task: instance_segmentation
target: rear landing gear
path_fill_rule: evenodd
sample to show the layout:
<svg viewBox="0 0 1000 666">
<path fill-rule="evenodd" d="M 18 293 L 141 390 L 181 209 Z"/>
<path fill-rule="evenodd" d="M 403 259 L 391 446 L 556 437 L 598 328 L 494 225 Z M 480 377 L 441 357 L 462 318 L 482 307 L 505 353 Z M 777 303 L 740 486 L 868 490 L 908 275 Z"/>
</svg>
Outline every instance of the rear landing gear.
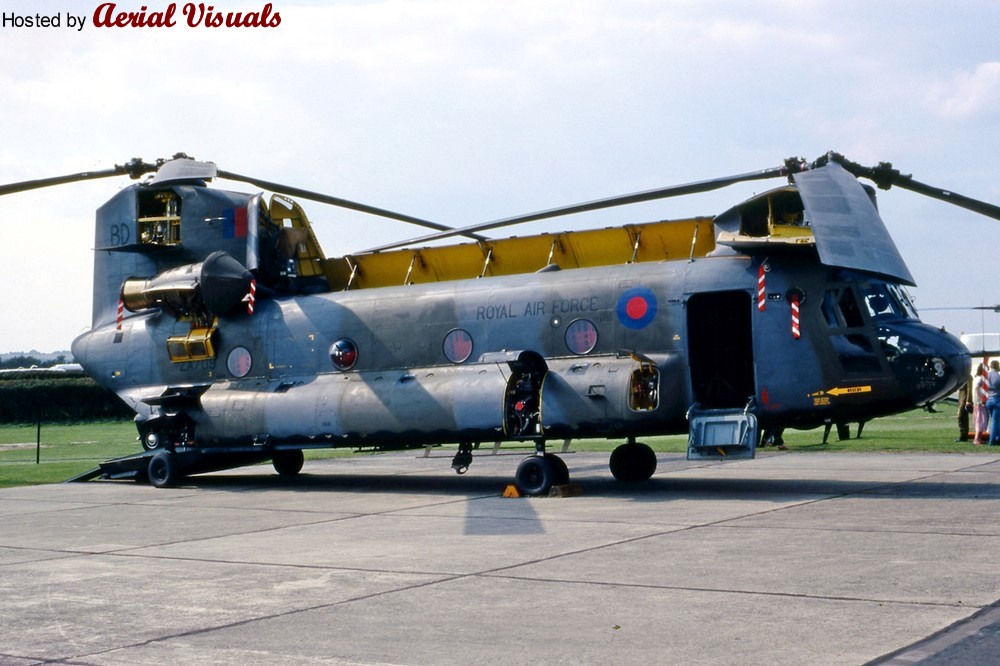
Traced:
<svg viewBox="0 0 1000 666">
<path fill-rule="evenodd" d="M 171 486 L 177 481 L 178 475 L 177 469 L 173 453 L 167 450 L 163 450 L 150 457 L 147 469 L 147 474 L 150 484 L 158 488 L 163 488 Z"/>
<path fill-rule="evenodd" d="M 175 416 L 160 417 L 144 422 L 138 426 L 140 443 L 146 451 L 165 450 L 172 450 L 175 445 L 183 445 L 193 440 L 194 430 L 193 422 L 184 414 Z"/>
<path fill-rule="evenodd" d="M 285 450 L 275 451 L 272 456 L 272 465 L 277 473 L 282 476 L 289 477 L 296 476 L 302 469 L 304 462 L 304 456 L 302 450 Z"/>
<path fill-rule="evenodd" d="M 627 482 L 647 481 L 656 470 L 657 462 L 656 455 L 648 445 L 641 443 L 636 443 L 632 437 L 627 443 L 619 446 L 612 452 L 609 463 L 611 473 L 618 481 Z"/>
</svg>

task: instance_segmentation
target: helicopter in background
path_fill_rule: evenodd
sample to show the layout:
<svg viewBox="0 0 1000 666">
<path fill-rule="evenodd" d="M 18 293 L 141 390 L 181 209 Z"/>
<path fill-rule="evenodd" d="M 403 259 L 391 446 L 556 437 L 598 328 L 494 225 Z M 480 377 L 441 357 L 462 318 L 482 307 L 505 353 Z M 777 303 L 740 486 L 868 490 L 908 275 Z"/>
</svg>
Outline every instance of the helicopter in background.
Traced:
<svg viewBox="0 0 1000 666">
<path fill-rule="evenodd" d="M 656 470 L 656 456 L 640 437 L 689 432 L 689 459 L 753 458 L 762 431 L 868 420 L 926 405 L 954 391 L 969 375 L 969 353 L 956 337 L 921 322 L 905 288 L 915 283 L 876 210 L 874 190 L 860 176 L 883 188 L 897 185 L 1000 219 L 1000 208 L 915 181 L 885 163 L 865 168 L 831 152 L 812 163 L 795 157 L 772 169 L 577 204 L 457 229 L 363 204 L 235 174 L 182 154 L 150 165 L 137 159 L 113 169 L 1 186 L 0 194 L 121 174 L 144 180 L 122 190 L 96 211 L 92 328 L 72 342 L 75 361 L 134 410 L 142 453 L 100 466 L 105 477 L 132 474 L 164 487 L 189 474 L 270 460 L 281 475 L 299 474 L 305 449 L 335 447 L 390 449 L 458 445 L 451 466 L 464 474 L 481 443 L 520 442 L 535 448 L 518 466 L 513 479 L 521 494 L 542 495 L 570 480 L 568 466 L 548 445 L 580 438 L 607 438 L 623 441 L 610 455 L 611 473 L 621 481 L 647 480 Z M 786 183 L 713 216 L 498 239 L 482 234 L 521 223 L 716 189 L 735 183 L 785 177 Z M 290 197 L 322 202 L 427 227 L 430 235 L 327 259 L 302 206 Z M 208 186 L 216 178 L 245 182 L 275 194 L 232 192 Z M 466 240 L 437 247 L 425 243 L 459 236 Z"/>
</svg>

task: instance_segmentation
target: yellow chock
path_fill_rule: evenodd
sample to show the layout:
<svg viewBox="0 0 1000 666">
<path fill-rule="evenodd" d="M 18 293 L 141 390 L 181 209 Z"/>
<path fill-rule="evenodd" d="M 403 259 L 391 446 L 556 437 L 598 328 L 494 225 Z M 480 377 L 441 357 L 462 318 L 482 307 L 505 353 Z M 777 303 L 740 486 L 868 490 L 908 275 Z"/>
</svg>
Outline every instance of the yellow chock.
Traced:
<svg viewBox="0 0 1000 666">
<path fill-rule="evenodd" d="M 520 498 L 521 496 L 514 484 L 508 484 L 503 494 L 503 497 L 508 498 Z"/>
</svg>

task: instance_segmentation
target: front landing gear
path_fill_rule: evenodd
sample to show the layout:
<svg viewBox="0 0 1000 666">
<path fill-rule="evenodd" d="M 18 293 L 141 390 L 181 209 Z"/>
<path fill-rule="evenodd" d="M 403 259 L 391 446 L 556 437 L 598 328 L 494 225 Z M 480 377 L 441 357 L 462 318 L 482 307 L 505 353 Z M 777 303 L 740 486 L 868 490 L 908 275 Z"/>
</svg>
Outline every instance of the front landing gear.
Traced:
<svg viewBox="0 0 1000 666">
<path fill-rule="evenodd" d="M 521 495 L 535 496 L 547 494 L 553 485 L 554 470 L 551 462 L 540 456 L 530 456 L 520 461 L 515 476 L 515 486 Z"/>
<path fill-rule="evenodd" d="M 457 474 L 461 475 L 467 472 L 469 467 L 473 461 L 473 454 L 472 456 L 473 445 L 468 442 L 460 442 L 458 450 L 452 460 L 452 467 Z"/>
<path fill-rule="evenodd" d="M 619 446 L 612 452 L 609 464 L 612 475 L 619 481 L 628 482 L 644 481 L 649 479 L 656 470 L 657 462 L 656 455 L 648 445 L 635 442 L 634 438 L 630 438 L 628 443 Z"/>
<path fill-rule="evenodd" d="M 533 496 L 548 495 L 553 486 L 566 485 L 569 481 L 569 473 L 565 462 L 557 455 L 545 452 L 544 442 L 536 442 L 536 455 L 529 456 L 522 460 L 517 469 L 515 476 L 515 486 L 521 495 Z"/>
<path fill-rule="evenodd" d="M 515 486 L 521 495 L 534 496 L 548 495 L 553 486 L 566 485 L 570 479 L 567 467 L 564 461 L 554 454 L 545 454 L 529 456 L 522 460 L 517 469 L 515 476 Z"/>
</svg>

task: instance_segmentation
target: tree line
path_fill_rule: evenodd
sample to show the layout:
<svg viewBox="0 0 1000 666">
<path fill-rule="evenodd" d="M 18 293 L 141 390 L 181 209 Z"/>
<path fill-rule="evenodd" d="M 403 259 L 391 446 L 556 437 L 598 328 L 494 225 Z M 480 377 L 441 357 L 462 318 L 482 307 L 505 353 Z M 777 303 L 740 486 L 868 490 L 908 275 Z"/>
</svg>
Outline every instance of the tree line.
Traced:
<svg viewBox="0 0 1000 666">
<path fill-rule="evenodd" d="M 67 377 L 11 377 L 0 379 L 0 423 L 14 424 L 33 423 L 40 419 L 44 422 L 82 422 L 99 420 L 130 419 L 134 413 L 115 395 L 86 376 Z"/>
<path fill-rule="evenodd" d="M 34 367 L 45 368 L 67 363 L 69 362 L 65 355 L 60 355 L 53 359 L 44 361 L 36 357 L 22 354 L 17 354 L 0 360 L 0 369 L 9 369 L 30 368 Z"/>
</svg>

